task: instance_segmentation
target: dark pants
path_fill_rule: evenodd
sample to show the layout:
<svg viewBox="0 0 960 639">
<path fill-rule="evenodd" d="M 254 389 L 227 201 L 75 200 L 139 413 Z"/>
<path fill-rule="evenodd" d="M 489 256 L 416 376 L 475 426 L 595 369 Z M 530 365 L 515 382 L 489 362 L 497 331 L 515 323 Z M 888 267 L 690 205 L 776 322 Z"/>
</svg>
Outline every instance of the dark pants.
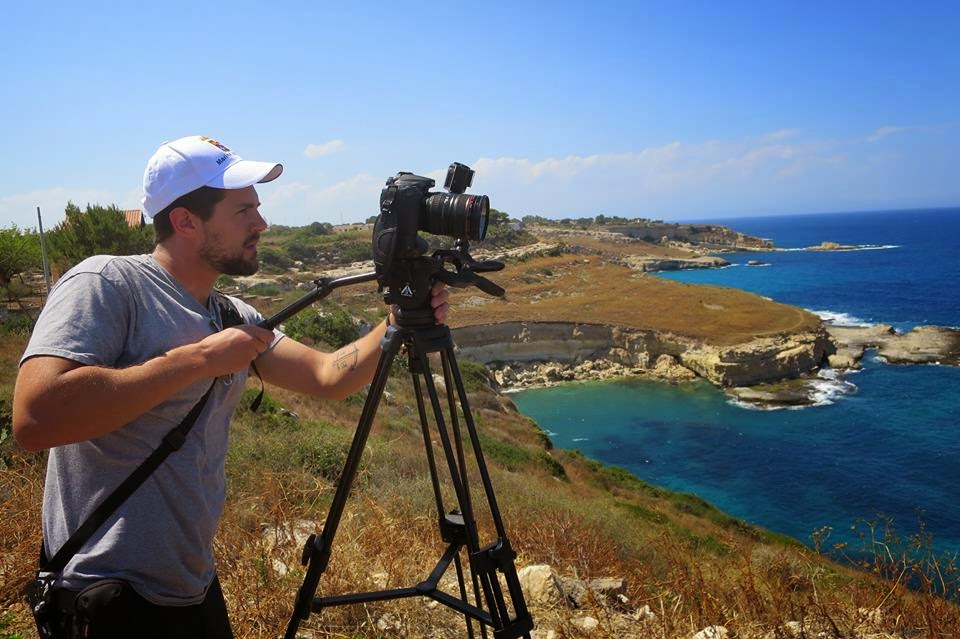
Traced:
<svg viewBox="0 0 960 639">
<path fill-rule="evenodd" d="M 151 603 L 140 596 L 129 586 L 113 587 L 108 583 L 98 593 L 96 588 L 83 591 L 79 593 L 62 590 L 56 593 L 55 599 L 65 618 L 61 620 L 65 628 L 73 627 L 78 629 L 81 635 L 93 639 L 168 639 L 172 638 L 195 639 L 229 639 L 233 637 L 219 580 L 215 578 L 203 602 L 189 606 L 162 606 Z"/>
</svg>

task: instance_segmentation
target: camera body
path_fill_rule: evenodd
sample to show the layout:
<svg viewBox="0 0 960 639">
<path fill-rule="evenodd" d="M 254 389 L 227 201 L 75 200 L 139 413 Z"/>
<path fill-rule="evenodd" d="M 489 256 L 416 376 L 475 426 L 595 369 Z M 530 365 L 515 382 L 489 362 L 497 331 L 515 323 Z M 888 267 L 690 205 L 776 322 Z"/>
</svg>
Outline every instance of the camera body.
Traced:
<svg viewBox="0 0 960 639">
<path fill-rule="evenodd" d="M 388 179 L 380 194 L 380 213 L 375 223 L 373 235 L 373 258 L 379 283 L 386 302 L 408 308 L 429 304 L 429 292 L 422 283 L 427 279 L 419 270 L 432 268 L 428 265 L 418 265 L 415 261 L 429 249 L 429 243 L 418 235 L 419 231 L 466 240 L 481 240 L 485 237 L 489 215 L 489 198 L 484 195 L 468 195 L 463 192 L 471 185 L 474 172 L 465 165 L 453 162 L 448 169 L 445 187 L 448 192 L 430 192 L 436 181 L 404 171 Z"/>
</svg>

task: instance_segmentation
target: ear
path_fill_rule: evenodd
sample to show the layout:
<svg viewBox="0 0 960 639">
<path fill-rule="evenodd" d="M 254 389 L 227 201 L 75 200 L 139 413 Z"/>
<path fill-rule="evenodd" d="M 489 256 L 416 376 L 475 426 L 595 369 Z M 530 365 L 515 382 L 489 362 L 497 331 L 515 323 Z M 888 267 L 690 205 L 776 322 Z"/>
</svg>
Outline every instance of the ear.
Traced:
<svg viewBox="0 0 960 639">
<path fill-rule="evenodd" d="M 195 235 L 198 230 L 198 218 L 185 207 L 178 207 L 169 212 L 169 216 L 170 222 L 175 235 L 179 235 L 190 236 Z"/>
</svg>

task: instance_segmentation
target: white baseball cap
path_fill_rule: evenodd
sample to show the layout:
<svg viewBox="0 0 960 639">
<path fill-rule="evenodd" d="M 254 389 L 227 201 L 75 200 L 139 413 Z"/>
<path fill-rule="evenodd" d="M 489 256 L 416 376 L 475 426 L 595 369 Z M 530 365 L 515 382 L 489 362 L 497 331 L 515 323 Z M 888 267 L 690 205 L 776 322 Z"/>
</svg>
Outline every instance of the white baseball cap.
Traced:
<svg viewBox="0 0 960 639">
<path fill-rule="evenodd" d="M 220 142 L 205 136 L 189 136 L 162 144 L 147 163 L 143 180 L 143 209 L 152 218 L 182 196 L 204 186 L 226 189 L 238 189 L 273 180 L 283 172 L 283 166 L 278 163 L 244 160 Z"/>
</svg>

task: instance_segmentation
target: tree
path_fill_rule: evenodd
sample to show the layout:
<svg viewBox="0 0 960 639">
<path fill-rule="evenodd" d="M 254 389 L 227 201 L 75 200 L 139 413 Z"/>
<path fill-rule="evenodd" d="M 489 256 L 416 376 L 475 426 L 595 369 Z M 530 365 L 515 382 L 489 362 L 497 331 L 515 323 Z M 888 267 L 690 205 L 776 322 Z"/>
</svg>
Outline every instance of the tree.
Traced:
<svg viewBox="0 0 960 639">
<path fill-rule="evenodd" d="M 521 220 L 528 225 L 547 224 L 551 222 L 545 217 L 538 215 L 534 215 L 531 214 L 522 216 Z"/>
<path fill-rule="evenodd" d="M 493 227 L 503 225 L 507 223 L 509 219 L 509 214 L 498 210 L 494 208 L 489 208 L 489 226 Z"/>
<path fill-rule="evenodd" d="M 51 251 L 62 266 L 69 267 L 93 255 L 103 254 L 112 255 L 129 255 L 149 252 L 153 245 L 152 232 L 148 227 L 132 228 L 127 224 L 121 211 L 114 205 L 106 207 L 98 205 L 92 206 L 88 204 L 85 211 L 81 211 L 72 201 L 66 205 L 66 218 L 49 233 Z"/>
<path fill-rule="evenodd" d="M 15 224 L 6 229 L 0 229 L 0 288 L 8 289 L 11 279 L 24 271 L 42 266 L 39 235 L 35 232 L 28 230 L 20 230 Z"/>
</svg>

